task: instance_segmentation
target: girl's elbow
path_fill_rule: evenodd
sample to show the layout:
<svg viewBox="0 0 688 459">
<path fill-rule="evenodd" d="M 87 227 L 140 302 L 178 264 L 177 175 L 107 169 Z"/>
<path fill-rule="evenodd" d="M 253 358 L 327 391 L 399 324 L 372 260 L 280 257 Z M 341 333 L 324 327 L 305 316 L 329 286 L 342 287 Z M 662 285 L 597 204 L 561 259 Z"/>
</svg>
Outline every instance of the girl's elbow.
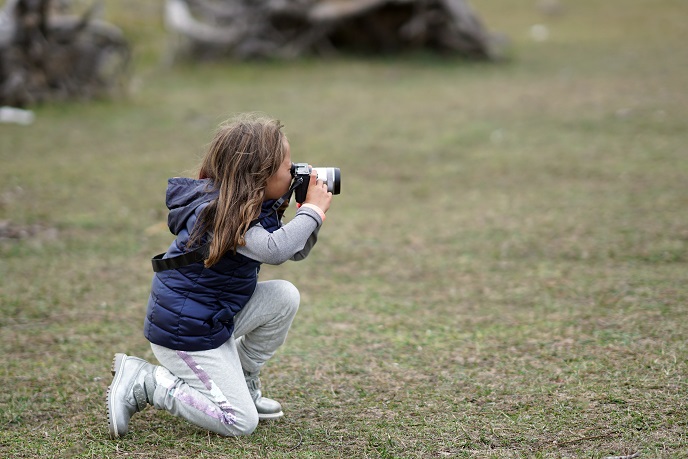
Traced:
<svg viewBox="0 0 688 459">
<path fill-rule="evenodd" d="M 307 254 L 300 252 L 296 252 L 290 259 L 290 260 L 295 261 L 300 261 L 304 260 L 307 256 Z"/>
<path fill-rule="evenodd" d="M 263 262 L 272 265 L 280 265 L 291 259 L 291 256 L 290 256 L 286 254 L 274 254 Z"/>
</svg>

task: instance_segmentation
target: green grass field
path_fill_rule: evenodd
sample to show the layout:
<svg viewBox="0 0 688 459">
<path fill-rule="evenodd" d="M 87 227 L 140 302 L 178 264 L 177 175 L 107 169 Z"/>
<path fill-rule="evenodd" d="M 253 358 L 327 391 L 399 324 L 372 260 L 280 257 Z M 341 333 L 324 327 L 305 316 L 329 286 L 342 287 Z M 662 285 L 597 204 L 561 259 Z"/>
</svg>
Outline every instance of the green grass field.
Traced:
<svg viewBox="0 0 688 459">
<path fill-rule="evenodd" d="M 545 16 L 534 1 L 486 0 L 472 3 L 487 26 L 510 37 L 510 59 L 500 63 L 478 63 L 424 54 L 380 58 L 351 56 L 283 62 L 182 64 L 170 69 L 158 65 L 166 47 L 161 25 L 159 2 L 106 1 L 107 18 L 124 28 L 136 48 L 132 95 L 123 100 L 38 106 L 33 126 L 0 125 L 0 314 L 0 458 L 218 458 L 442 458 L 596 458 L 637 454 L 641 459 L 688 457 L 688 286 L 688 56 L 685 0 L 564 1 L 561 15 Z M 133 417 L 128 436 L 115 442 L 108 438 L 105 400 L 112 354 L 122 352 L 154 359 L 141 330 L 151 275 L 149 258 L 170 244 L 163 199 L 167 177 L 192 173 L 218 122 L 241 111 L 261 111 L 283 120 L 295 160 L 342 168 L 343 193 L 335 199 L 315 250 L 307 261 L 263 268 L 261 278 L 287 278 L 299 286 L 303 301 L 286 345 L 262 372 L 266 395 L 282 401 L 287 415 L 278 422 L 263 424 L 248 438 L 214 436 L 152 408 Z M 545 24 L 551 33 L 546 41 L 534 41 L 528 33 L 533 24 Z"/>
</svg>

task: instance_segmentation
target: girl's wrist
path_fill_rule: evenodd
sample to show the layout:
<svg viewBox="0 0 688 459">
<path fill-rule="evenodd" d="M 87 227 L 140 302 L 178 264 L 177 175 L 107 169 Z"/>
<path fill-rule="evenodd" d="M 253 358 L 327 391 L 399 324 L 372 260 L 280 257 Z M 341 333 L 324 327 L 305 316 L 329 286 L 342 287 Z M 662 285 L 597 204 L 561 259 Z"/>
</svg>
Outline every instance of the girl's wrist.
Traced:
<svg viewBox="0 0 688 459">
<path fill-rule="evenodd" d="M 310 203 L 305 203 L 301 204 L 300 208 L 309 208 L 314 210 L 318 213 L 321 218 L 321 219 L 324 223 L 326 217 L 325 212 L 318 206 L 314 204 Z"/>
</svg>

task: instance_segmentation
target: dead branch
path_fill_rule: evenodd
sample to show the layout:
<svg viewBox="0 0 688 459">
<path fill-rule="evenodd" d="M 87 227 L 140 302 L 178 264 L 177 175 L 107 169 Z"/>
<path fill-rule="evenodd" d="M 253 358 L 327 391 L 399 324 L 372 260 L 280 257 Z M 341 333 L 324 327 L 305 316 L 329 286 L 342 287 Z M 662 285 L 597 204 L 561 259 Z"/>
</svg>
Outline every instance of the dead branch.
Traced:
<svg viewBox="0 0 688 459">
<path fill-rule="evenodd" d="M 130 56 L 130 48 L 122 33 L 117 27 L 94 18 L 97 4 L 80 17 L 54 13 L 49 0 L 9 0 L 0 14 L 0 105 L 23 107 L 50 100 L 77 99 L 88 99 L 122 89 L 127 78 Z"/>
<path fill-rule="evenodd" d="M 499 57 L 495 37 L 486 30 L 475 13 L 464 0 L 166 0 L 165 21 L 168 31 L 185 42 L 186 50 L 181 46 L 173 53 L 201 56 L 227 55 L 240 58 L 263 57 L 276 57 L 287 58 L 350 49 L 367 52 L 392 52 L 418 48 L 428 48 L 479 59 L 494 59 Z"/>
</svg>

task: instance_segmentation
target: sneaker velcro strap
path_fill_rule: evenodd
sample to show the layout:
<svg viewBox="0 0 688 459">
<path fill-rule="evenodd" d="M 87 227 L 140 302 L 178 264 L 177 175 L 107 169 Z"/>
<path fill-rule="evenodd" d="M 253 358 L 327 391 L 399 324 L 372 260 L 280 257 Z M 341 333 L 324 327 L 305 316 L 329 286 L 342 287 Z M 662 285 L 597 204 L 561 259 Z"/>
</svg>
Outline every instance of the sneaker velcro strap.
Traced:
<svg viewBox="0 0 688 459">
<path fill-rule="evenodd" d="M 261 389 L 261 383 L 259 378 L 246 378 L 246 382 L 249 389 L 252 392 L 256 391 Z"/>
<path fill-rule="evenodd" d="M 138 411 L 141 411 L 147 407 L 147 397 L 144 388 L 140 384 L 136 384 L 133 388 L 133 394 L 137 404 Z"/>
</svg>

